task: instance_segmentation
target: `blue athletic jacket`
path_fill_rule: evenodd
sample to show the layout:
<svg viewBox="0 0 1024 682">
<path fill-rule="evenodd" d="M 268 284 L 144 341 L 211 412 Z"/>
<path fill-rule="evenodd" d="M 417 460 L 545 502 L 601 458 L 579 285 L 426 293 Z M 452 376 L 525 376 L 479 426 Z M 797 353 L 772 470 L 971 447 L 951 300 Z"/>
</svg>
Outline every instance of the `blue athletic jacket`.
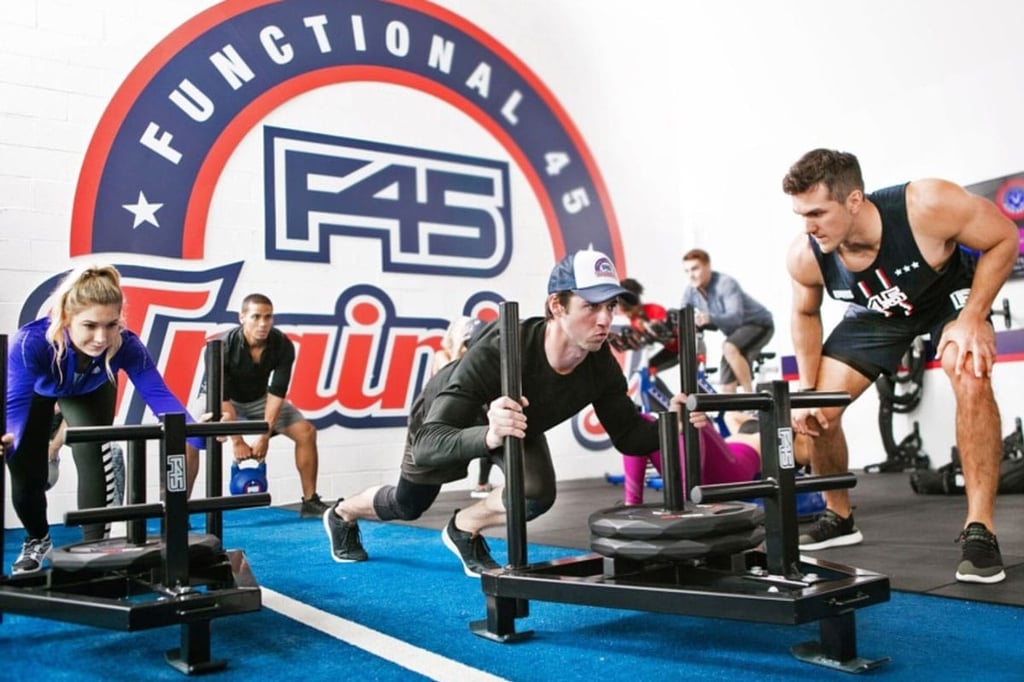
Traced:
<svg viewBox="0 0 1024 682">
<path fill-rule="evenodd" d="M 21 441 L 33 395 L 55 398 L 83 395 L 96 390 L 109 381 L 104 362 L 104 356 L 93 358 L 84 372 L 76 373 L 77 353 L 68 340 L 61 374 L 56 370 L 54 350 L 45 337 L 49 318 L 40 318 L 20 328 L 10 343 L 7 368 L 8 378 L 6 397 L 7 432 L 14 434 L 14 446 L 7 456 L 13 455 Z M 185 412 L 187 422 L 195 422 L 174 394 L 170 392 L 158 370 L 154 360 L 138 336 L 129 330 L 121 330 L 122 345 L 111 359 L 111 368 L 115 374 L 122 369 L 151 410 L 158 416 L 168 413 Z M 204 439 L 190 438 L 189 442 L 197 447 L 205 447 Z"/>
</svg>

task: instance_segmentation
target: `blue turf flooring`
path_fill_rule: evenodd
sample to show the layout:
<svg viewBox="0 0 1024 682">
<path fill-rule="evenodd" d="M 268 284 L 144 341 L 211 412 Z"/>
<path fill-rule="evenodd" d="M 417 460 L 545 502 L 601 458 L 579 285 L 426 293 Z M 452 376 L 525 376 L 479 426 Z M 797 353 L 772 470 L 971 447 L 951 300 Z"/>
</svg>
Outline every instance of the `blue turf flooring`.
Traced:
<svg viewBox="0 0 1024 682">
<path fill-rule="evenodd" d="M 848 674 L 810 666 L 790 656 L 788 646 L 817 638 L 818 625 L 780 626 L 531 601 L 530 614 L 517 627 L 536 631 L 532 639 L 516 644 L 497 644 L 470 634 L 468 622 L 484 617 L 484 600 L 477 581 L 464 576 L 461 567 L 442 545 L 436 531 L 379 523 L 360 524 L 370 561 L 357 564 L 333 563 L 320 521 L 298 519 L 293 510 L 261 509 L 225 514 L 225 545 L 244 548 L 258 581 L 267 588 L 427 650 L 505 679 L 528 681 L 656 678 L 718 680 L 850 680 Z M 891 656 L 892 662 L 866 676 L 883 680 L 970 679 L 1021 680 L 1024 652 L 1018 644 L 1024 609 L 895 592 L 891 602 L 857 611 L 858 651 L 864 657 Z M 178 645 L 177 627 L 130 633 L 109 631 L 7 614 L 0 626 L 0 653 L 5 654 L 0 679 L 95 680 L 180 680 L 182 675 L 163 663 L 163 651 Z M 228 669 L 207 679 L 225 682 L 262 677 L 269 680 L 323 680 L 353 675 L 374 680 L 422 679 L 410 671 L 264 608 L 261 612 L 213 620 L 213 655 L 230 660 Z M 542 561 L 579 551 L 530 545 L 529 560 Z M 8 566 L 21 542 L 20 530 L 5 533 L 5 559 Z M 75 541 L 78 531 L 57 526 L 52 531 L 58 542 Z M 505 544 L 497 539 L 490 543 L 498 561 L 504 558 Z"/>
</svg>

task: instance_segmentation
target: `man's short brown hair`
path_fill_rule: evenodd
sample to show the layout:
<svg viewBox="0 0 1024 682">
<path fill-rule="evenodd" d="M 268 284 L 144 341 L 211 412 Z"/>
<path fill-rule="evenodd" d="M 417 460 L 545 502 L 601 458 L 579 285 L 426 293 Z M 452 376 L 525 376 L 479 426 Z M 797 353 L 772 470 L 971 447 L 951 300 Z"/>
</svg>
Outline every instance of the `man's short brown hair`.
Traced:
<svg viewBox="0 0 1024 682">
<path fill-rule="evenodd" d="M 690 260 L 696 260 L 706 265 L 710 263 L 710 256 L 705 250 L 697 248 L 688 250 L 683 256 L 682 259 L 684 262 Z"/>
<path fill-rule="evenodd" d="M 854 190 L 864 191 L 864 184 L 858 160 L 853 154 L 830 149 L 815 149 L 803 155 L 789 170 L 782 183 L 784 192 L 789 195 L 803 194 L 821 182 L 828 190 L 830 199 L 843 203 Z"/>
</svg>

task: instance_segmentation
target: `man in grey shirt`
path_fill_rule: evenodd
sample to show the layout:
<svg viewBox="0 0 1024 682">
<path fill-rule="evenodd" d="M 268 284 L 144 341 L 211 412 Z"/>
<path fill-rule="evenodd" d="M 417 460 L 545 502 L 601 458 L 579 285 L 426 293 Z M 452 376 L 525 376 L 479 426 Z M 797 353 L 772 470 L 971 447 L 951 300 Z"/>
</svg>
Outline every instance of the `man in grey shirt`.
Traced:
<svg viewBox="0 0 1024 682">
<path fill-rule="evenodd" d="M 681 306 L 689 306 L 695 309 L 695 322 L 698 328 L 715 328 L 725 334 L 720 371 L 720 388 L 722 392 L 733 393 L 740 387 L 748 393 L 753 391 L 751 366 L 774 333 L 773 317 L 769 310 L 742 290 L 737 281 L 731 276 L 712 270 L 709 253 L 701 249 L 692 249 L 683 256 L 684 270 L 690 282 L 683 294 Z"/>
</svg>

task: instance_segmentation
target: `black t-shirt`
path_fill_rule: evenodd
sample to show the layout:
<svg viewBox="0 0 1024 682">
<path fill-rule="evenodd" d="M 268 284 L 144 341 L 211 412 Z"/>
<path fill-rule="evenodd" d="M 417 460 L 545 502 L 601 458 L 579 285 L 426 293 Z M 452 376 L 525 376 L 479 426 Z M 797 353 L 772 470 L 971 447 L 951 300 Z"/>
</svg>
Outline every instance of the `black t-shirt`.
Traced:
<svg viewBox="0 0 1024 682">
<path fill-rule="evenodd" d="M 246 341 L 241 327 L 236 327 L 225 335 L 223 387 L 224 399 L 239 402 L 249 402 L 260 399 L 269 394 L 282 398 L 286 396 L 295 359 L 294 344 L 284 333 L 275 328 L 271 329 L 259 362 L 253 363 L 250 348 Z"/>
</svg>

